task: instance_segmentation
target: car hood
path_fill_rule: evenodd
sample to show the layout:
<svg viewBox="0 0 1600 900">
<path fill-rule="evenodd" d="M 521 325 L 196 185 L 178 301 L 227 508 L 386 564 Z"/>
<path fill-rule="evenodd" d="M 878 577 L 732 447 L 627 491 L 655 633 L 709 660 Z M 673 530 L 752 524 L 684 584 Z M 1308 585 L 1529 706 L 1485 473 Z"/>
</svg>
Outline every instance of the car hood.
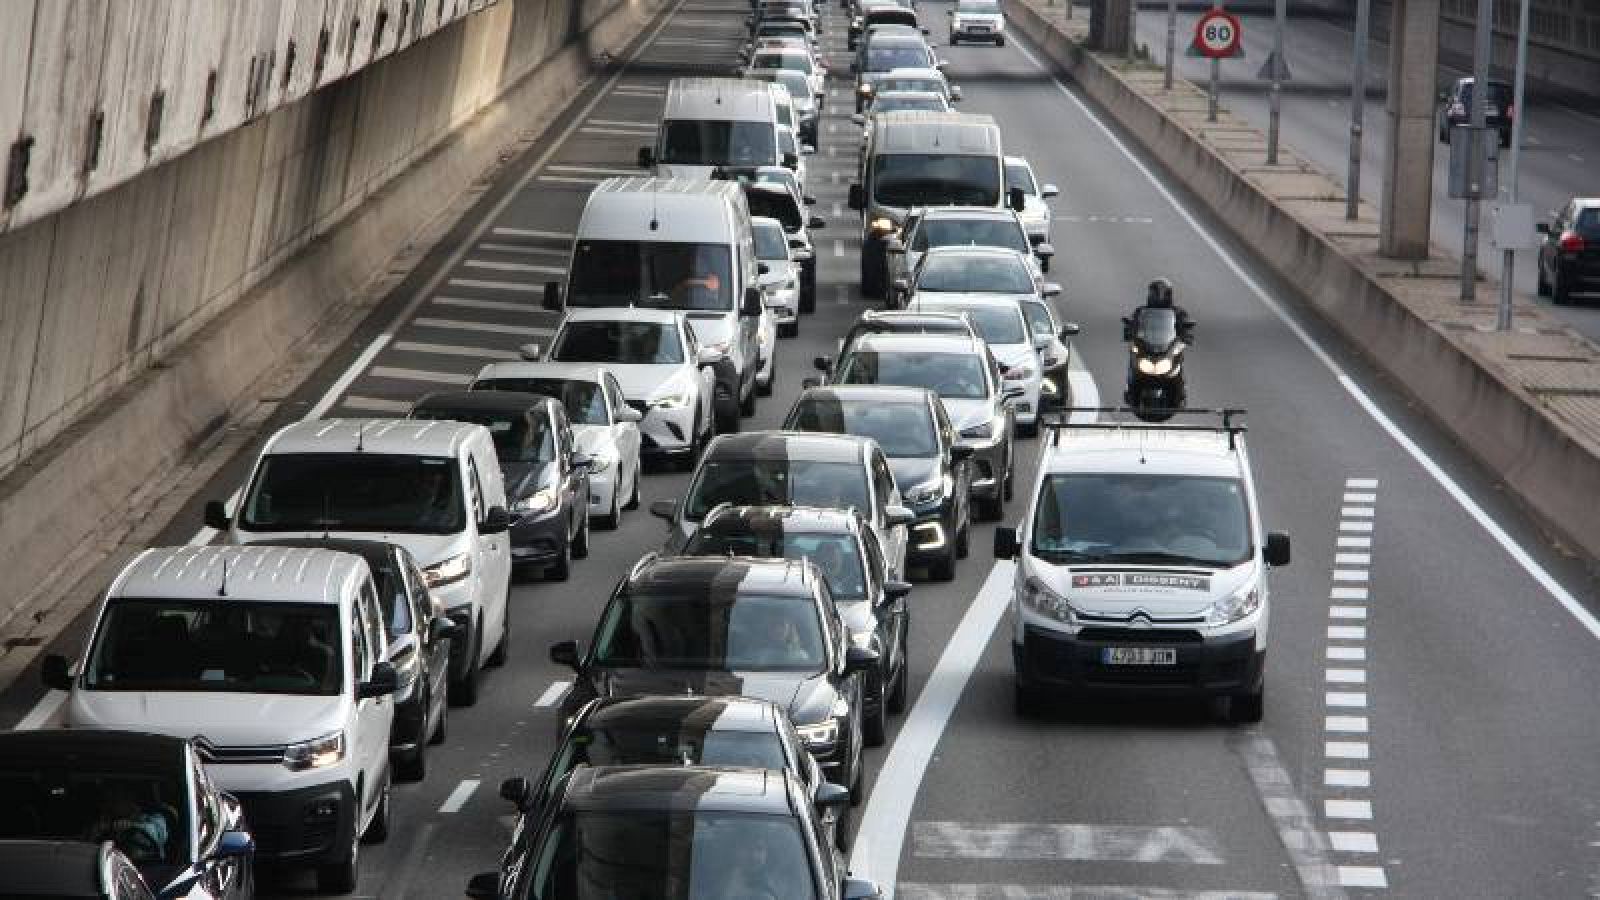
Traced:
<svg viewBox="0 0 1600 900">
<path fill-rule="evenodd" d="M 610 426 L 596 425 L 572 425 L 571 427 L 577 452 L 592 456 L 609 454 L 614 448 L 613 437 Z"/>
<path fill-rule="evenodd" d="M 309 740 L 340 730 L 345 724 L 349 701 L 342 697 L 218 692 L 152 691 L 99 691 L 74 689 L 66 709 L 65 722 L 71 728 L 146 731 L 186 738 L 203 737 L 216 746 L 250 746 L 279 745 Z"/>
<path fill-rule="evenodd" d="M 1129 618 L 1142 610 L 1151 619 L 1203 618 L 1214 602 L 1235 592 L 1256 579 L 1256 564 L 1252 561 L 1235 567 L 1216 570 L 1195 566 L 1102 564 L 1089 566 L 1039 566 L 1039 573 L 1053 591 L 1066 598 L 1078 609 L 1098 616 Z"/>
<path fill-rule="evenodd" d="M 654 397 L 676 388 L 684 387 L 689 380 L 687 367 L 682 364 L 624 364 L 607 363 L 607 368 L 618 380 L 626 399 L 633 401 L 645 402 Z"/>
<path fill-rule="evenodd" d="M 370 541 L 395 544 L 404 548 L 413 556 L 419 568 L 426 568 L 465 550 L 468 546 L 463 534 L 425 534 L 398 532 L 319 530 L 299 532 L 288 531 L 254 532 L 244 533 L 245 542 L 269 542 L 285 539 L 320 539 L 325 538 Z"/>
<path fill-rule="evenodd" d="M 986 398 L 941 398 L 949 417 L 958 430 L 986 422 L 990 420 L 992 409 L 990 400 Z"/>
<path fill-rule="evenodd" d="M 1038 355 L 1032 344 L 990 344 L 991 351 L 995 357 L 1003 366 L 1010 367 L 1022 364 L 1033 364 L 1037 362 Z"/>
<path fill-rule="evenodd" d="M 513 501 L 529 496 L 541 488 L 552 485 L 556 482 L 557 468 L 554 462 L 513 462 L 501 464 L 508 500 Z"/>
<path fill-rule="evenodd" d="M 745 696 L 769 701 L 786 710 L 798 725 L 822 720 L 831 708 L 835 691 L 825 675 L 820 673 L 637 669 L 598 669 L 593 677 L 596 691 L 600 697 L 647 695 Z"/>
<path fill-rule="evenodd" d="M 688 318 L 702 346 L 726 342 L 736 343 L 735 324 L 737 320 L 732 314 L 713 312 L 688 313 Z"/>
<path fill-rule="evenodd" d="M 932 457 L 897 457 L 888 459 L 896 484 L 902 492 L 906 492 L 916 486 L 936 478 L 940 470 L 939 459 Z"/>
</svg>

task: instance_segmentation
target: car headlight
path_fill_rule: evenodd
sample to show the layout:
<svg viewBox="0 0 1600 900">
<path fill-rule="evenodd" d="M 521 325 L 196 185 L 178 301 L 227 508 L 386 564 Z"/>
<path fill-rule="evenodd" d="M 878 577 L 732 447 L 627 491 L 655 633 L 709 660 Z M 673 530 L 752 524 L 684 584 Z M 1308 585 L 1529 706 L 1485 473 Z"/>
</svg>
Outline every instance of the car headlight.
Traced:
<svg viewBox="0 0 1600 900">
<path fill-rule="evenodd" d="M 435 588 L 461 581 L 472 573 L 472 557 L 468 552 L 462 552 L 423 569 L 423 575 L 428 587 Z"/>
<path fill-rule="evenodd" d="M 1054 592 L 1038 578 L 1030 578 L 1024 583 L 1021 593 L 1021 602 L 1023 606 L 1038 614 L 1069 625 L 1078 625 L 1075 611 L 1068 599 Z"/>
<path fill-rule="evenodd" d="M 862 83 L 858 88 L 859 93 L 864 94 L 871 94 L 875 87 L 870 83 Z"/>
<path fill-rule="evenodd" d="M 869 230 L 873 233 L 881 237 L 886 237 L 895 230 L 895 224 L 892 219 L 885 217 L 881 217 L 873 220 L 869 223 Z"/>
<path fill-rule="evenodd" d="M 337 764 L 344 759 L 346 752 L 346 739 L 343 731 L 339 731 L 308 741 L 287 745 L 284 750 L 283 765 L 293 771 L 300 771 L 323 768 Z"/>
<path fill-rule="evenodd" d="M 1174 361 L 1170 356 L 1159 359 L 1140 358 L 1136 364 L 1141 373 L 1153 375 L 1165 375 L 1173 371 Z"/>
<path fill-rule="evenodd" d="M 654 398 L 650 402 L 650 406 L 666 409 L 674 409 L 683 408 L 689 405 L 690 399 L 688 391 L 680 391 L 670 393 Z"/>
<path fill-rule="evenodd" d="M 989 439 L 995 433 L 991 422 L 985 422 L 980 424 L 968 427 L 961 430 L 960 435 L 965 438 L 980 439 Z"/>
<path fill-rule="evenodd" d="M 953 488 L 953 479 L 946 473 L 938 479 L 923 483 L 915 486 L 906 494 L 906 498 L 911 505 L 918 506 L 934 503 L 940 500 L 951 492 Z"/>
<path fill-rule="evenodd" d="M 1004 378 L 1007 380 L 1024 380 L 1033 377 L 1035 370 L 1031 365 L 1025 363 L 1012 366 L 1005 371 Z"/>
<path fill-rule="evenodd" d="M 530 495 L 516 501 L 512 507 L 514 511 L 523 513 L 538 514 L 547 512 L 556 508 L 559 501 L 556 489 L 552 487 L 541 489 Z"/>
<path fill-rule="evenodd" d="M 850 634 L 850 640 L 853 645 L 862 649 L 872 649 L 872 642 L 876 634 L 870 630 L 852 631 Z"/>
<path fill-rule="evenodd" d="M 1214 603 L 1208 611 L 1206 622 L 1211 626 L 1220 626 L 1235 623 L 1256 613 L 1261 608 L 1261 591 L 1253 585 L 1248 585 L 1229 596 Z"/>
<path fill-rule="evenodd" d="M 808 748 L 830 746 L 837 742 L 841 730 L 839 720 L 834 718 L 830 718 L 825 721 L 809 725 L 796 726 L 796 730 Z"/>
</svg>

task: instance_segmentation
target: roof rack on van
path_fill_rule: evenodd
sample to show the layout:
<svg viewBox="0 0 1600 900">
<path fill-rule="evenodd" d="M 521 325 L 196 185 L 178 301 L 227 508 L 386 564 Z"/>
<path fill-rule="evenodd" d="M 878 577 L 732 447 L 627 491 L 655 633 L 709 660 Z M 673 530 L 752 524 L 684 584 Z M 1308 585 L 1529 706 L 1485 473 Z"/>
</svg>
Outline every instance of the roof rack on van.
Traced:
<svg viewBox="0 0 1600 900">
<path fill-rule="evenodd" d="M 1058 431 L 1070 428 L 1095 429 L 1134 429 L 1160 431 L 1195 431 L 1228 434 L 1229 450 L 1236 450 L 1236 436 L 1247 431 L 1247 426 L 1235 420 L 1247 414 L 1244 408 L 1187 408 L 1164 411 L 1176 415 L 1220 418 L 1220 424 L 1170 424 L 1162 422 L 1131 421 L 1124 419 L 1087 422 L 1073 422 L 1070 417 L 1076 413 L 1115 414 L 1137 415 L 1144 410 L 1132 407 L 1065 407 L 1055 412 L 1040 414 L 1039 419 L 1040 426 L 1051 430 L 1059 444 Z"/>
</svg>

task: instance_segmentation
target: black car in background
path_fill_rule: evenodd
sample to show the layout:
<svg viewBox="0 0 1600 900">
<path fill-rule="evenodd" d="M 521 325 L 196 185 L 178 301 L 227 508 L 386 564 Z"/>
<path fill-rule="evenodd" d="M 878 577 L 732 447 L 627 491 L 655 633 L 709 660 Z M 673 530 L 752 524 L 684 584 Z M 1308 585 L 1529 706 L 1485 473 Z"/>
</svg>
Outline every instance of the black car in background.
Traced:
<svg viewBox="0 0 1600 900">
<path fill-rule="evenodd" d="M 62 730 L 0 732 L 0 897 L 107 897 L 122 900 L 153 895 L 163 900 L 202 895 L 224 900 L 246 900 L 254 896 L 254 840 L 246 828 L 240 803 L 230 795 L 216 789 L 204 771 L 202 756 L 190 741 L 170 736 L 135 732 Z M 127 878 L 124 863 L 131 863 L 137 873 Z"/>
<path fill-rule="evenodd" d="M 1543 238 L 1538 255 L 1538 287 L 1540 295 L 1549 295 L 1555 305 L 1564 305 L 1570 302 L 1575 294 L 1600 292 L 1600 197 L 1573 198 L 1554 216 L 1552 222 L 1537 226 Z"/>
<path fill-rule="evenodd" d="M 1442 106 L 1439 119 L 1438 138 L 1441 143 L 1449 143 L 1451 128 L 1460 125 L 1469 125 L 1471 121 L 1471 106 L 1474 80 L 1471 76 L 1458 79 L 1441 94 Z M 1515 114 L 1512 87 L 1505 82 L 1491 81 L 1485 107 L 1485 122 L 1487 127 L 1497 130 L 1501 147 L 1509 147 Z"/>
<path fill-rule="evenodd" d="M 421 781 L 426 775 L 426 746 L 443 742 L 447 734 L 449 662 L 455 638 L 465 630 L 447 616 L 443 607 L 428 589 L 415 560 L 405 548 L 384 542 L 343 539 L 292 539 L 257 543 L 288 547 L 322 548 L 363 556 L 372 572 L 389 641 L 387 658 L 397 672 L 399 687 L 393 695 L 395 705 L 389 748 L 397 782 Z"/>
<path fill-rule="evenodd" d="M 785 709 L 807 747 L 821 765 L 829 781 L 851 788 L 853 800 L 859 801 L 861 785 L 862 716 L 866 680 L 879 664 L 876 652 L 852 643 L 819 570 L 807 563 L 782 560 L 647 556 L 615 587 L 586 654 L 580 655 L 576 642 L 566 641 L 551 646 L 551 661 L 572 667 L 578 676 L 559 709 L 563 720 L 594 698 L 639 695 L 749 696 L 770 701 Z"/>
<path fill-rule="evenodd" d="M 570 560 L 586 558 L 589 549 L 588 456 L 579 453 L 562 402 L 544 395 L 481 390 L 427 394 L 413 406 L 409 418 L 458 421 L 483 425 L 491 432 L 504 478 L 512 524 L 509 531 L 513 564 L 521 569 L 541 569 L 546 580 L 565 581 L 570 577 Z"/>
<path fill-rule="evenodd" d="M 807 388 L 796 401 L 782 427 L 786 430 L 852 434 L 875 439 L 887 458 L 904 503 L 916 517 L 908 532 L 907 565 L 925 566 L 934 580 L 948 581 L 954 578 L 957 559 L 968 556 L 970 515 L 969 461 L 974 453 L 971 447 L 961 443 L 938 395 L 924 388 L 887 385 L 837 385 Z"/>
</svg>

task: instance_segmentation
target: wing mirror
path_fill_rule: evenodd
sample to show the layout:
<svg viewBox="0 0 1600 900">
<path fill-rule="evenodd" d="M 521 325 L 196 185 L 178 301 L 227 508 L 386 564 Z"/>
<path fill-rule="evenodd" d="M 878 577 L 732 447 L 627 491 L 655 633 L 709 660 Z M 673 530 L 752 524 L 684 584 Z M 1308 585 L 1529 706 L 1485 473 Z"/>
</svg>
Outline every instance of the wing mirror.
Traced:
<svg viewBox="0 0 1600 900">
<path fill-rule="evenodd" d="M 885 520 L 888 527 L 909 526 L 915 522 L 915 514 L 909 509 L 900 505 L 891 505 L 885 508 Z"/>
<path fill-rule="evenodd" d="M 253 836 L 247 831 L 230 830 L 222 832 L 217 844 L 211 855 L 215 859 L 248 858 L 254 854 L 256 847 Z"/>
<path fill-rule="evenodd" d="M 804 204 L 808 206 L 815 205 L 818 201 L 817 197 L 810 195 L 806 195 L 802 198 Z"/>
<path fill-rule="evenodd" d="M 816 153 L 817 149 L 814 145 L 807 143 L 800 145 L 801 155 L 812 155 Z"/>
<path fill-rule="evenodd" d="M 1537 233 L 1547 235 L 1551 234 L 1551 228 L 1549 223 L 1538 223 L 1535 227 Z"/>
<path fill-rule="evenodd" d="M 512 777 L 502 781 L 499 788 L 499 797 L 511 803 L 520 811 L 526 812 L 531 804 L 532 796 L 532 785 L 525 777 Z"/>
<path fill-rule="evenodd" d="M 884 593 L 887 598 L 892 599 L 902 599 L 908 597 L 913 587 L 909 582 L 901 581 L 887 581 L 884 585 Z"/>
<path fill-rule="evenodd" d="M 592 456 L 588 454 L 574 452 L 569 456 L 569 467 L 576 474 L 586 474 L 591 470 L 594 460 Z"/>
<path fill-rule="evenodd" d="M 1081 332 L 1081 326 L 1077 323 L 1066 323 L 1060 328 L 1059 337 L 1064 340 L 1077 335 Z"/>
<path fill-rule="evenodd" d="M 951 86 L 949 89 L 950 98 L 951 102 L 960 102 L 963 98 L 963 93 L 960 86 Z"/>
<path fill-rule="evenodd" d="M 554 663 L 568 667 L 576 671 L 579 667 L 579 659 L 577 641 L 567 640 L 552 644 L 549 650 L 549 658 Z"/>
<path fill-rule="evenodd" d="M 891 236 L 885 240 L 885 251 L 891 253 L 901 253 L 905 252 L 906 248 L 904 241 L 900 236 Z"/>
<path fill-rule="evenodd" d="M 878 885 L 871 880 L 851 877 L 847 877 L 843 882 L 841 889 L 841 900 L 880 900 L 882 893 Z"/>
<path fill-rule="evenodd" d="M 723 351 L 709 347 L 702 347 L 697 350 L 696 362 L 698 366 L 713 366 L 723 362 L 726 357 Z"/>
<path fill-rule="evenodd" d="M 483 521 L 479 524 L 479 530 L 481 534 L 488 535 L 498 534 L 507 531 L 510 527 L 512 519 L 507 509 L 503 506 L 496 505 L 488 508 L 485 513 Z"/>
<path fill-rule="evenodd" d="M 429 636 L 431 641 L 439 641 L 452 639 L 460 633 L 460 626 L 452 620 L 445 616 L 439 616 L 432 619 L 429 624 Z"/>
<path fill-rule="evenodd" d="M 1042 240 L 1035 245 L 1034 251 L 1035 255 L 1042 259 L 1048 259 L 1054 256 L 1056 252 L 1052 244 Z"/>
<path fill-rule="evenodd" d="M 866 120 L 864 115 L 860 113 L 855 113 L 851 115 L 850 119 L 853 124 L 864 126 Z"/>
<path fill-rule="evenodd" d="M 1026 193 L 1020 188 L 1011 188 L 1008 193 L 1008 204 L 1013 211 L 1020 212 L 1024 211 L 1026 206 Z"/>
<path fill-rule="evenodd" d="M 1291 541 L 1288 534 L 1280 532 L 1270 532 L 1264 550 L 1264 557 L 1267 564 L 1273 567 L 1284 567 L 1290 564 L 1291 556 Z"/>
<path fill-rule="evenodd" d="M 764 310 L 763 299 L 763 293 L 759 287 L 747 287 L 743 296 L 743 303 L 740 311 L 742 316 L 749 317 L 760 316 Z"/>
<path fill-rule="evenodd" d="M 896 277 L 891 284 L 894 291 L 901 294 L 908 293 L 911 287 L 909 280 L 904 277 Z"/>
<path fill-rule="evenodd" d="M 221 531 L 227 531 L 231 526 L 231 520 L 227 513 L 224 502 L 216 500 L 207 502 L 204 508 L 204 524 L 208 527 Z"/>
<path fill-rule="evenodd" d="M 643 417 L 639 410 L 632 407 L 625 407 L 618 411 L 616 418 L 618 422 L 625 423 L 637 423 L 641 422 Z"/>
<path fill-rule="evenodd" d="M 368 699 L 382 697 L 393 694 L 399 687 L 399 678 L 393 664 L 386 662 L 376 662 L 368 679 L 357 687 L 357 699 Z"/>
<path fill-rule="evenodd" d="M 1041 293 L 1045 298 L 1060 296 L 1063 292 L 1063 288 L 1059 283 L 1051 282 L 1044 282 L 1041 288 Z"/>
<path fill-rule="evenodd" d="M 563 292 L 560 282 L 545 282 L 542 304 L 544 309 L 557 312 L 561 311 L 563 304 Z"/>
<path fill-rule="evenodd" d="M 70 664 L 65 656 L 58 654 L 50 654 L 43 659 L 41 669 L 41 679 L 44 685 L 52 690 L 68 691 L 72 689 L 72 677 L 70 671 Z"/>
<path fill-rule="evenodd" d="M 542 346 L 537 343 L 527 343 L 518 346 L 518 354 L 524 361 L 533 362 L 537 362 L 540 358 L 542 351 Z"/>
<path fill-rule="evenodd" d="M 1018 533 L 1015 527 L 1004 526 L 996 528 L 993 537 L 993 552 L 996 559 L 1014 559 L 1020 552 Z"/>
<path fill-rule="evenodd" d="M 1058 196 L 1060 192 L 1057 185 L 1051 183 L 1047 183 L 1042 186 L 1040 193 L 1043 198 L 1048 199 Z"/>
<path fill-rule="evenodd" d="M 971 459 L 974 454 L 974 449 L 971 445 L 959 444 L 952 444 L 949 451 L 952 462 L 962 462 Z"/>
<path fill-rule="evenodd" d="M 786 168 L 793 170 L 797 168 L 799 164 L 800 158 L 799 154 L 786 152 L 782 156 L 782 165 Z"/>
<path fill-rule="evenodd" d="M 813 799 L 815 807 L 819 810 L 839 809 L 848 805 L 851 799 L 851 792 L 846 788 L 830 782 L 822 782 L 817 787 L 814 793 Z"/>
<path fill-rule="evenodd" d="M 813 368 L 818 371 L 826 373 L 831 369 L 832 363 L 832 359 L 828 356 L 818 356 L 813 359 Z"/>
<path fill-rule="evenodd" d="M 879 665 L 880 655 L 877 651 L 868 648 L 851 645 L 847 650 L 845 662 L 845 674 L 862 674 L 871 672 Z"/>
<path fill-rule="evenodd" d="M 677 517 L 678 505 L 676 501 L 670 500 L 658 500 L 652 502 L 649 508 L 650 514 L 672 523 Z"/>
<path fill-rule="evenodd" d="M 640 168 L 652 168 L 655 163 L 653 148 L 649 147 L 642 147 L 638 149 L 637 158 L 637 163 Z"/>
<path fill-rule="evenodd" d="M 807 221 L 807 225 L 808 229 L 817 230 L 825 228 L 827 223 L 823 217 L 815 215 L 811 215 Z"/>
</svg>

